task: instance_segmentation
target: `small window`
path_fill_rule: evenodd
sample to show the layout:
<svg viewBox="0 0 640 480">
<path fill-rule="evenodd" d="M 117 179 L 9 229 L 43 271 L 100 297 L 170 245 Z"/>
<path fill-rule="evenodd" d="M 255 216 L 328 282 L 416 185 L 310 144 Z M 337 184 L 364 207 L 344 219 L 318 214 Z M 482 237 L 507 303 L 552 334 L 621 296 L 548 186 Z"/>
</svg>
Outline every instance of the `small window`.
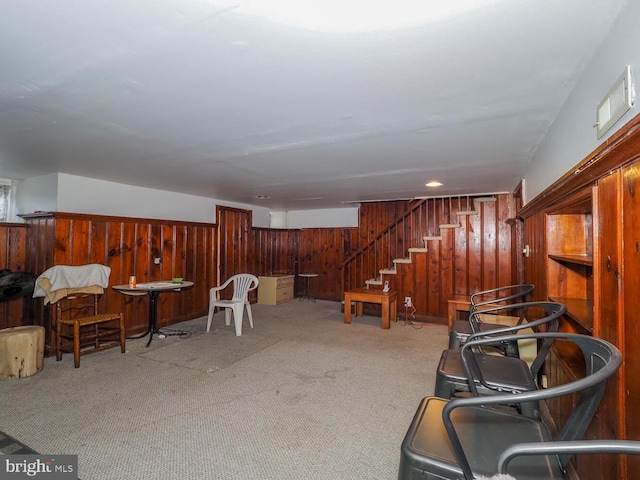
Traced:
<svg viewBox="0 0 640 480">
<path fill-rule="evenodd" d="M 10 219 L 11 199 L 12 181 L 4 179 L 0 179 L 0 222 L 6 222 Z"/>
</svg>

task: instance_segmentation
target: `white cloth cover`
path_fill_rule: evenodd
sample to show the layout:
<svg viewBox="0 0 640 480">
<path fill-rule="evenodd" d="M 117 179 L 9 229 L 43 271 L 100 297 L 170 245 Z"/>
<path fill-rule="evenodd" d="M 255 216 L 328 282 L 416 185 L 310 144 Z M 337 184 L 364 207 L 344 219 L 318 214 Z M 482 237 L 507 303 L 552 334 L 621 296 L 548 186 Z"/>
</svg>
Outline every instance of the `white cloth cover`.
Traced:
<svg viewBox="0 0 640 480">
<path fill-rule="evenodd" d="M 87 265 L 78 266 L 58 265 L 50 268 L 44 272 L 36 279 L 33 297 L 43 297 L 47 294 L 40 284 L 40 280 L 44 278 L 48 279 L 50 286 L 50 291 L 54 292 L 61 289 L 80 288 L 94 286 L 99 286 L 106 289 L 109 285 L 110 267 L 99 264 L 89 264 Z"/>
</svg>

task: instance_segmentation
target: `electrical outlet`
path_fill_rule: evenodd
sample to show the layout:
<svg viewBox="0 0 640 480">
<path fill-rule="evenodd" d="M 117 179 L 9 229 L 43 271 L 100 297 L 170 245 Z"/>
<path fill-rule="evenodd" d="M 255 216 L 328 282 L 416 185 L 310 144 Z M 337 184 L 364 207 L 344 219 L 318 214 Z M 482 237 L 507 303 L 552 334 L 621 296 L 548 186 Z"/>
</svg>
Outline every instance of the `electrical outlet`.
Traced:
<svg viewBox="0 0 640 480">
<path fill-rule="evenodd" d="M 410 296 L 406 296 L 408 297 L 405 297 L 404 302 L 405 307 L 407 307 L 411 308 L 412 306 L 412 300 Z"/>
</svg>

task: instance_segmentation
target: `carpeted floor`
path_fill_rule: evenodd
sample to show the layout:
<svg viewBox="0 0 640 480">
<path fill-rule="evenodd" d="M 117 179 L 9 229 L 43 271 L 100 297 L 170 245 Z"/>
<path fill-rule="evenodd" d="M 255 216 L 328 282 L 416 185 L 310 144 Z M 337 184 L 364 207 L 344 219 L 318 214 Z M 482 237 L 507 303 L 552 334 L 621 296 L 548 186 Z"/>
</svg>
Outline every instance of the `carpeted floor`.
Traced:
<svg viewBox="0 0 640 480">
<path fill-rule="evenodd" d="M 338 302 L 290 302 L 277 306 L 253 305 L 255 329 L 245 328 L 241 337 L 234 336 L 233 327 L 224 327 L 224 313 L 216 313 L 211 333 L 206 333 L 206 317 L 173 326 L 193 332 L 189 338 L 155 339 L 148 349 L 145 339 L 129 341 L 126 355 L 114 349 L 83 356 L 80 368 L 74 370 L 71 355 L 65 355 L 61 363 L 47 357 L 44 370 L 35 376 L 0 382 L 0 429 L 42 454 L 79 454 L 79 476 L 85 480 L 134 479 L 373 479 L 396 479 L 401 442 L 421 397 L 432 393 L 436 364 L 447 343 L 446 326 L 425 325 L 421 328 L 393 321 L 390 330 L 381 330 L 379 317 L 358 317 L 345 326 Z"/>
</svg>

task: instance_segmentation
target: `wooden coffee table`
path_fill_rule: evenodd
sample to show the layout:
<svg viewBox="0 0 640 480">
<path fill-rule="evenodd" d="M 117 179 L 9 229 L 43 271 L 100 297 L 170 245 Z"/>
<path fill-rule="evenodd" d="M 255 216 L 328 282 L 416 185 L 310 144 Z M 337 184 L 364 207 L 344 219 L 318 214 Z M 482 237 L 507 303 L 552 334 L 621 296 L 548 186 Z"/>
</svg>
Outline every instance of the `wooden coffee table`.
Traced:
<svg viewBox="0 0 640 480">
<path fill-rule="evenodd" d="M 386 329 L 390 329 L 390 318 L 396 320 L 397 312 L 397 291 L 390 291 L 386 293 L 381 290 L 375 289 L 360 288 L 347 291 L 344 294 L 344 323 L 351 324 L 351 301 L 356 303 L 355 317 L 363 316 L 363 303 L 375 303 L 382 305 L 381 320 L 381 328 Z"/>
</svg>

